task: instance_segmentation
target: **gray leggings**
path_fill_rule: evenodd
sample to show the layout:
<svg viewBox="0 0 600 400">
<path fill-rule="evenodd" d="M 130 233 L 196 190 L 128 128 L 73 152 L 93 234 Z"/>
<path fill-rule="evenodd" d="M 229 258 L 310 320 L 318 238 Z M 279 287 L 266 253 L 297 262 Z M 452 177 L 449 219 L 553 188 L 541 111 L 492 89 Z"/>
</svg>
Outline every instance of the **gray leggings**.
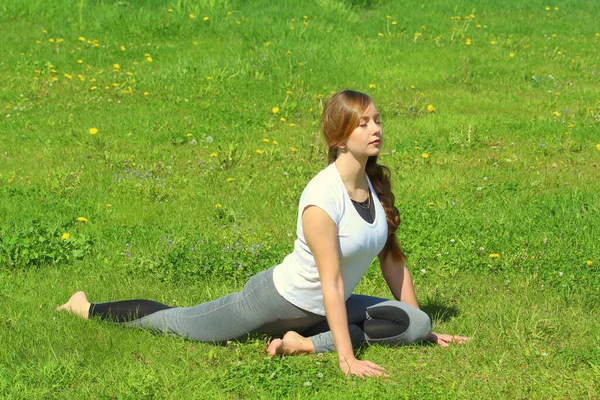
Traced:
<svg viewBox="0 0 600 400">
<path fill-rule="evenodd" d="M 295 306 L 282 297 L 277 291 L 273 282 L 273 267 L 252 277 L 239 292 L 232 293 L 216 300 L 190 307 L 166 308 L 132 320 L 120 323 L 125 326 L 149 328 L 160 332 L 173 334 L 193 340 L 222 343 L 231 340 L 243 341 L 251 334 L 266 334 L 272 336 L 280 336 L 291 329 L 311 338 L 316 353 L 334 351 L 335 347 L 333 336 L 328 327 L 326 317 L 312 313 Z M 377 343 L 393 345 L 403 345 L 426 339 L 430 333 L 431 325 L 429 317 L 423 311 L 404 303 L 375 297 L 360 295 L 351 295 L 346 302 L 350 335 L 353 346 L 357 347 L 364 343 Z M 102 308 L 101 303 L 90 306 L 90 316 L 94 316 L 96 305 Z"/>
</svg>

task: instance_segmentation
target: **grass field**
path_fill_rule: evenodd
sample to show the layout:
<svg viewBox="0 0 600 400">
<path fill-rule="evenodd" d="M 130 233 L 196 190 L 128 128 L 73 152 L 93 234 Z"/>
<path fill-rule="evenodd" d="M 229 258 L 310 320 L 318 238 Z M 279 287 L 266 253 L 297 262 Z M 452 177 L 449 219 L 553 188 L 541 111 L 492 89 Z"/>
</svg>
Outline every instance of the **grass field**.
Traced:
<svg viewBox="0 0 600 400">
<path fill-rule="evenodd" d="M 3 84 L 0 101 L 0 398 L 372 398 L 600 398 L 600 273 L 600 3 L 594 0 L 545 2 L 321 0 L 287 2 L 207 0 L 141 1 L 87 0 L 7 0 L 0 4 L 0 72 Z M 386 367 L 390 378 L 362 380 L 342 377 L 335 354 L 269 359 L 264 352 L 266 337 L 224 346 L 192 342 L 53 312 L 76 290 L 85 290 L 93 301 L 144 297 L 175 305 L 193 305 L 239 289 L 250 275 L 278 263 L 293 247 L 297 201 L 307 181 L 326 165 L 325 151 L 318 125 L 324 99 L 344 87 L 370 93 L 382 114 L 386 140 L 381 162 L 391 167 L 396 198 L 403 220 L 399 236 L 406 251 L 420 303 L 432 316 L 435 331 L 473 336 L 471 343 L 447 350 L 426 345 L 399 348 L 367 347 L 359 355 Z M 361 293 L 390 297 L 375 263 L 356 290 Z"/>
</svg>

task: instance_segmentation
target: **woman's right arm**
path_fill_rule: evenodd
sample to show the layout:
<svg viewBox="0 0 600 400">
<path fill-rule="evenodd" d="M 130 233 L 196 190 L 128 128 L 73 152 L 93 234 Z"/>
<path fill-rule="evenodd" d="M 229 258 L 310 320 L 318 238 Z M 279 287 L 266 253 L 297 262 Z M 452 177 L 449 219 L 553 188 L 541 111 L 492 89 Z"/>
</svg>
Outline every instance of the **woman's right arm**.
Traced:
<svg viewBox="0 0 600 400">
<path fill-rule="evenodd" d="M 360 376 L 371 376 L 384 375 L 383 368 L 369 361 L 356 359 L 354 353 L 349 333 L 347 315 L 345 303 L 344 284 L 340 266 L 337 227 L 335 223 L 325 211 L 315 206 L 309 206 L 303 211 L 302 224 L 304 236 L 316 262 L 321 284 L 327 321 L 333 336 L 339 360 L 339 366 L 346 375 L 350 374 Z"/>
</svg>

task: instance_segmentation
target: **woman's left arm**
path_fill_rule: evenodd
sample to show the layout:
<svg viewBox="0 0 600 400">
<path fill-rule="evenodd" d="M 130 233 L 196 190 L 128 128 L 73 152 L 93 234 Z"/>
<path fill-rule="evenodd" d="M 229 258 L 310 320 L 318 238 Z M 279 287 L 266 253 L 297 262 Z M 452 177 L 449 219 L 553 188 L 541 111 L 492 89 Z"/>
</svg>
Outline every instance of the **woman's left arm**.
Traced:
<svg viewBox="0 0 600 400">
<path fill-rule="evenodd" d="M 379 257 L 380 265 L 383 276 L 395 299 L 399 301 L 410 305 L 414 307 L 419 308 L 418 302 L 416 298 L 414 287 L 410 273 L 404 263 L 395 261 L 390 255 L 384 258 L 380 253 Z M 463 344 L 472 338 L 460 336 L 444 334 L 438 334 L 431 332 L 429 340 L 437 344 L 442 347 L 448 347 L 450 343 L 456 343 Z"/>
<path fill-rule="evenodd" d="M 414 289 L 414 287 L 410 273 L 404 264 L 405 263 L 394 261 L 390 254 L 384 258 L 380 253 L 379 257 L 380 265 L 383 276 L 395 299 L 402 302 L 410 305 L 414 307 L 419 308 Z"/>
</svg>

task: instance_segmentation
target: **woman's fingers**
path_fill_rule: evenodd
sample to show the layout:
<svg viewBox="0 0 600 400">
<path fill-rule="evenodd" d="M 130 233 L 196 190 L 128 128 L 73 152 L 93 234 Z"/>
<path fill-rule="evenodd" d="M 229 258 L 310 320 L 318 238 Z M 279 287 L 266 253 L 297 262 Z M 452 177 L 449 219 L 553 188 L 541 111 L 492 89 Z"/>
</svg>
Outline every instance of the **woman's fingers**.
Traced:
<svg viewBox="0 0 600 400">
<path fill-rule="evenodd" d="M 372 362 L 365 360 L 357 360 L 351 365 L 349 373 L 353 375 L 358 376 L 364 379 L 365 377 L 384 376 L 389 376 L 384 372 L 384 368 Z"/>
<path fill-rule="evenodd" d="M 386 369 L 372 362 L 368 361 L 366 361 L 367 365 L 372 368 L 378 370 L 382 371 Z"/>
<path fill-rule="evenodd" d="M 471 340 L 471 338 L 462 336 L 445 334 L 436 334 L 432 333 L 431 338 L 440 346 L 445 348 L 449 346 L 449 343 L 463 344 Z"/>
<path fill-rule="evenodd" d="M 469 337 L 457 336 L 453 336 L 453 342 L 460 344 L 463 344 L 471 340 L 471 338 Z"/>
</svg>

